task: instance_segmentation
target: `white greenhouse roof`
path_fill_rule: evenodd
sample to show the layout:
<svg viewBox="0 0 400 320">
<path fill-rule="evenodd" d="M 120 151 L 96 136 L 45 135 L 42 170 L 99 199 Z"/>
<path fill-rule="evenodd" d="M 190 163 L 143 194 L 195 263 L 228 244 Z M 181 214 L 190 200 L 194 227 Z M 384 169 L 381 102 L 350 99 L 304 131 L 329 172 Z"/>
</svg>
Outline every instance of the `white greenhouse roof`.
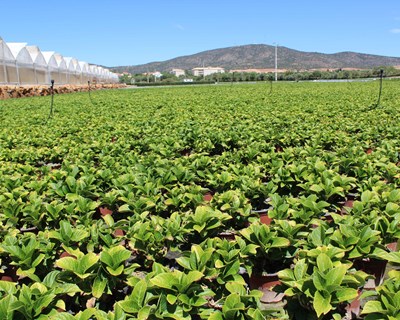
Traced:
<svg viewBox="0 0 400 320">
<path fill-rule="evenodd" d="M 55 69 L 58 68 L 58 64 L 55 57 L 55 52 L 51 51 L 42 51 L 43 56 L 46 62 L 48 67 L 51 68 Z"/>
<path fill-rule="evenodd" d="M 82 61 L 78 61 L 82 73 L 88 73 L 89 71 L 89 66 L 87 62 Z"/>
<path fill-rule="evenodd" d="M 72 57 L 64 57 L 66 64 L 68 70 L 74 72 L 80 72 L 81 70 L 77 59 Z"/>
<path fill-rule="evenodd" d="M 98 75 L 99 73 L 98 67 L 95 65 L 90 65 L 89 68 L 90 68 L 90 72 L 95 75 Z"/>
<path fill-rule="evenodd" d="M 33 61 L 27 49 L 26 48 L 27 43 L 7 43 L 8 46 L 14 58 L 17 62 L 17 63 L 23 65 L 33 65 Z"/>
<path fill-rule="evenodd" d="M 65 71 L 63 70 L 68 70 L 68 68 L 63 56 L 60 54 L 55 52 L 54 57 L 57 63 L 60 70 Z"/>
<path fill-rule="evenodd" d="M 36 46 L 26 46 L 27 51 L 28 51 L 33 62 L 36 66 L 40 66 L 46 68 L 47 68 L 47 63 L 42 53 L 38 47 Z"/>
</svg>

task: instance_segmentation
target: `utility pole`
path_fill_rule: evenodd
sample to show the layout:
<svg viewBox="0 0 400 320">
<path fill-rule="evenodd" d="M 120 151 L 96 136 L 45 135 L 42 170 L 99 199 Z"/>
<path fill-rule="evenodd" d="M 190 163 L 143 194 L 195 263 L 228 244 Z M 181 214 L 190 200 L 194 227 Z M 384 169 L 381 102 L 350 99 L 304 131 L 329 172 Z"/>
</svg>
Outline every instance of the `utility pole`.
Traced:
<svg viewBox="0 0 400 320">
<path fill-rule="evenodd" d="M 278 80 L 277 75 L 277 65 L 278 67 L 277 62 L 277 49 L 278 45 L 279 44 L 275 43 L 275 81 L 276 81 Z"/>
</svg>

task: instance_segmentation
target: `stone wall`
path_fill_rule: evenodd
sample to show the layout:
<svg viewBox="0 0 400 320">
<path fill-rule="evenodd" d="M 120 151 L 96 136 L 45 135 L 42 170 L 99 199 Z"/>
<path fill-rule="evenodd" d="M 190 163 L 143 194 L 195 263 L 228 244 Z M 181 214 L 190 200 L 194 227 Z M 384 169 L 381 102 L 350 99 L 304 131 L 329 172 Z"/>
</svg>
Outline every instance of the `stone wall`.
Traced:
<svg viewBox="0 0 400 320">
<path fill-rule="evenodd" d="M 25 97 L 42 96 L 46 96 L 51 94 L 50 86 L 13 86 L 7 85 L 1 86 L 0 84 L 0 99 L 17 98 Z M 54 93 L 59 94 L 88 91 L 88 85 L 60 85 L 54 87 Z M 122 88 L 127 86 L 124 84 L 91 84 L 90 89 L 93 90 L 105 89 Z"/>
</svg>

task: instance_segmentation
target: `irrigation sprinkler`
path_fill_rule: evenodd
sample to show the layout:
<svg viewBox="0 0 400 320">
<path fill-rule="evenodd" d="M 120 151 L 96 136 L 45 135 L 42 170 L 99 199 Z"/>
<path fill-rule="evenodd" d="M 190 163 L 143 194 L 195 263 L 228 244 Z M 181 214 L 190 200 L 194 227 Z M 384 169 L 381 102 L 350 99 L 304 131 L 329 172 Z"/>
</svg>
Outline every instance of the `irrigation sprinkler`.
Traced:
<svg viewBox="0 0 400 320">
<path fill-rule="evenodd" d="M 380 105 L 380 101 L 382 92 L 383 82 L 383 76 L 384 70 L 382 69 L 380 69 L 379 78 L 380 76 L 380 82 L 378 98 L 376 103 L 371 105 L 368 109 L 371 110 L 375 109 Z"/>
<path fill-rule="evenodd" d="M 91 104 L 94 106 L 94 104 L 93 100 L 91 96 L 91 84 L 89 79 L 88 84 L 88 93 Z"/>
<path fill-rule="evenodd" d="M 51 99 L 50 112 L 48 118 L 46 122 L 47 124 L 47 121 L 53 116 L 53 112 L 54 96 L 54 80 L 51 80 L 50 92 L 51 94 Z"/>
</svg>

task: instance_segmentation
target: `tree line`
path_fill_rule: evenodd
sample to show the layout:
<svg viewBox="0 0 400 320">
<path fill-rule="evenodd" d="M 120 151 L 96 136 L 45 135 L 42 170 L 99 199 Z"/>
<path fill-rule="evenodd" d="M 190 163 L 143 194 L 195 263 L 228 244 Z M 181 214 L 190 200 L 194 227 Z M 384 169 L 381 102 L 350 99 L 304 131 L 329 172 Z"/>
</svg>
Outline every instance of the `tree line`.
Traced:
<svg viewBox="0 0 400 320">
<path fill-rule="evenodd" d="M 168 72 L 162 73 L 160 77 L 157 77 L 151 74 L 137 74 L 133 75 L 129 74 L 123 74 L 120 78 L 120 82 L 128 84 L 146 83 L 153 83 L 158 82 L 167 84 L 172 83 L 181 82 L 185 79 L 191 79 L 195 82 L 209 81 L 220 82 L 235 82 L 258 81 L 273 81 L 275 78 L 275 73 L 238 72 L 233 72 L 217 73 L 203 77 L 204 76 L 193 76 L 190 71 L 186 71 L 185 76 L 178 77 Z M 370 78 L 378 77 L 381 69 L 385 77 L 400 76 L 400 69 L 390 66 L 383 66 L 370 69 L 354 70 L 339 69 L 331 70 L 316 70 L 304 71 L 288 70 L 277 74 L 278 81 L 297 81 L 320 80 L 344 80 Z"/>
</svg>

